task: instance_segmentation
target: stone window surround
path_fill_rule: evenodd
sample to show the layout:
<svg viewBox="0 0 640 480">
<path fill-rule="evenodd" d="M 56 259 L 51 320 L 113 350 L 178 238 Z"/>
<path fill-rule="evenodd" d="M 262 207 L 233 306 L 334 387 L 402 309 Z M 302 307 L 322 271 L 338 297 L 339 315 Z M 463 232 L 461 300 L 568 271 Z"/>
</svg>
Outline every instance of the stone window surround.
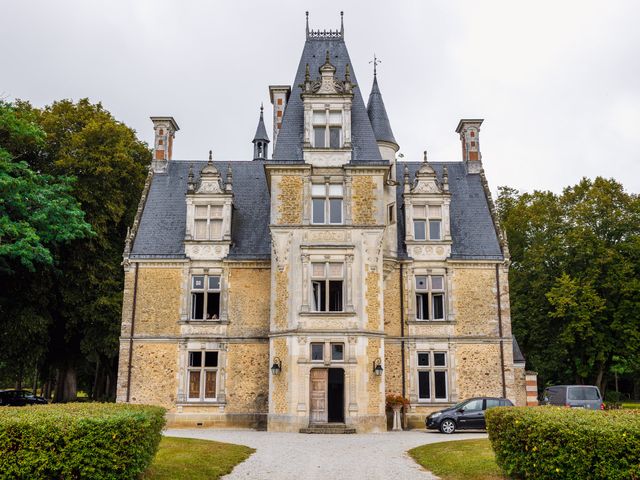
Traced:
<svg viewBox="0 0 640 480">
<path fill-rule="evenodd" d="M 348 246 L 338 250 L 307 247 L 302 248 L 302 297 L 300 312 L 302 314 L 318 316 L 347 315 L 355 314 L 355 310 L 353 300 L 353 276 L 354 246 Z M 312 263 L 341 263 L 343 267 L 343 310 L 339 312 L 326 311 L 313 311 L 310 307 L 310 301 L 313 294 L 312 289 Z"/>
<path fill-rule="evenodd" d="M 355 341 L 351 338 L 344 335 L 333 335 L 314 336 L 304 337 L 304 341 L 300 344 L 300 348 L 297 363 L 303 365 L 308 365 L 312 368 L 322 366 L 323 368 L 342 367 L 346 364 L 357 364 L 357 346 Z M 323 361 L 311 360 L 311 344 L 322 343 L 324 346 Z M 343 360 L 331 360 L 331 344 L 339 343 L 343 345 Z"/>
<path fill-rule="evenodd" d="M 325 177 L 320 181 L 314 181 L 310 182 L 311 195 L 310 196 L 310 225 L 322 225 L 339 226 L 345 224 L 345 204 L 344 200 L 345 196 L 345 187 L 342 181 L 331 181 L 331 177 Z M 324 222 L 315 223 L 313 217 L 313 199 L 324 199 Z M 331 222 L 331 217 L 330 200 L 341 199 L 341 217 L 340 222 L 334 223 Z M 313 194 L 313 186 L 323 185 L 325 191 L 323 196 Z M 339 185 L 342 191 L 340 195 L 334 194 L 331 193 L 331 186 L 335 185 Z"/>
<path fill-rule="evenodd" d="M 413 235 L 415 241 L 423 241 L 438 242 L 443 239 L 442 230 L 443 218 L 442 209 L 442 205 L 428 202 L 429 203 L 415 203 L 412 205 L 413 215 Z M 416 233 L 416 222 L 424 222 L 424 238 L 418 239 Z M 432 221 L 437 221 L 439 226 L 438 237 L 436 238 L 432 238 Z M 436 215 L 432 216 L 429 212 L 433 208 L 439 207 L 440 215 Z M 421 216 L 416 213 L 418 208 L 423 209 L 424 212 Z"/>
<path fill-rule="evenodd" d="M 323 109 L 314 109 L 312 112 L 312 126 L 313 132 L 311 136 L 312 144 L 312 148 L 342 148 L 344 144 L 344 139 L 343 134 L 344 130 L 343 113 L 342 109 L 330 109 L 330 105 L 325 104 Z M 330 147 L 330 134 L 329 130 L 332 128 L 339 128 L 338 147 Z M 315 130 L 323 127 L 324 131 L 324 146 L 320 147 L 316 145 Z M 319 116 L 323 115 L 325 119 L 319 120 Z M 336 121 L 336 116 L 339 119 Z"/>
<path fill-rule="evenodd" d="M 451 294 L 452 284 L 452 277 L 448 273 L 448 268 L 439 266 L 419 267 L 414 267 L 407 268 L 406 280 L 407 290 L 409 296 L 409 307 L 407 323 L 418 325 L 435 325 L 450 324 L 455 322 L 455 317 L 453 311 L 453 295 Z M 444 276 L 444 319 L 440 320 L 417 320 L 416 289 L 415 276 Z"/>
<path fill-rule="evenodd" d="M 217 405 L 224 406 L 226 403 L 226 361 L 227 343 L 203 341 L 185 339 L 180 342 L 179 351 L 178 389 L 176 406 L 199 405 Z M 189 360 L 188 356 L 190 351 L 218 351 L 218 362 L 216 384 L 216 398 L 203 400 L 188 398 L 189 378 L 188 374 L 189 368 Z"/>
<path fill-rule="evenodd" d="M 430 194 L 428 197 L 417 196 L 422 194 L 412 194 L 405 197 L 404 213 L 405 215 L 405 241 L 409 244 L 427 244 L 438 245 L 451 242 L 450 223 L 450 196 Z M 413 217 L 413 206 L 425 206 L 426 210 L 430 206 L 441 206 L 441 231 L 440 240 L 429 240 L 427 231 L 427 238 L 424 240 L 416 240 L 414 236 Z"/>
<path fill-rule="evenodd" d="M 436 272 L 432 271 L 425 274 L 419 274 L 414 272 L 413 278 L 414 290 L 415 293 L 413 297 L 415 309 L 415 316 L 411 317 L 418 322 L 442 322 L 447 320 L 447 280 L 445 272 Z M 428 295 L 428 307 L 427 318 L 420 319 L 418 316 L 419 307 L 417 303 L 417 294 Z M 435 318 L 433 304 L 433 294 L 442 294 L 442 303 L 443 313 L 442 318 Z M 417 281 L 418 277 L 426 277 L 428 282 L 427 288 L 418 290 L 417 285 Z M 442 277 L 442 289 L 433 289 L 432 284 L 432 277 Z"/>
<path fill-rule="evenodd" d="M 342 140 L 340 149 L 319 148 L 318 151 L 342 151 L 351 149 L 351 108 L 352 102 L 350 96 L 339 97 L 333 96 L 329 99 L 304 99 L 304 133 L 303 144 L 305 148 L 314 148 L 312 139 L 314 123 L 313 120 L 314 112 L 322 111 L 329 112 L 340 112 L 342 123 Z"/>
<path fill-rule="evenodd" d="M 194 196 L 187 196 L 187 213 L 185 233 L 185 240 L 192 242 L 209 242 L 207 243 L 228 242 L 231 240 L 231 230 L 232 198 L 228 194 L 221 198 L 220 196 L 215 197 L 211 194 L 197 194 Z M 222 217 L 221 234 L 219 238 L 211 239 L 195 239 L 195 206 L 206 206 L 211 207 L 218 206 L 222 207 Z"/>
<path fill-rule="evenodd" d="M 223 324 L 228 324 L 228 270 L 220 266 L 214 267 L 192 267 L 185 270 L 185 302 L 183 302 L 183 312 L 181 316 L 181 323 L 198 324 L 202 325 Z M 191 292 L 192 278 L 197 275 L 220 276 L 220 290 L 219 315 L 219 319 L 191 319 Z"/>
<path fill-rule="evenodd" d="M 416 358 L 415 379 L 417 402 L 421 404 L 426 403 L 447 403 L 450 397 L 449 374 L 450 368 L 449 363 L 449 354 L 448 350 L 431 349 L 417 349 L 415 353 Z M 445 384 L 446 394 L 445 398 L 435 398 L 435 371 L 441 372 L 444 371 L 446 375 L 446 382 Z M 427 398 L 419 398 L 419 372 L 423 372 L 425 371 L 429 372 L 429 389 L 430 396 Z M 435 353 L 445 353 L 445 366 L 435 366 Z M 429 355 L 429 366 L 420 366 L 418 360 L 418 355 L 426 353 Z"/>
<path fill-rule="evenodd" d="M 312 175 L 310 176 L 305 176 L 303 180 L 304 184 L 303 189 L 303 225 L 315 228 L 339 228 L 352 225 L 351 212 L 351 177 L 343 175 Z M 313 196 L 312 191 L 313 185 L 324 184 L 327 186 L 333 184 L 338 184 L 342 186 L 342 221 L 338 224 L 331 224 L 327 222 L 323 224 L 317 224 L 313 223 L 312 218 L 313 211 L 312 202 Z"/>
<path fill-rule="evenodd" d="M 455 404 L 458 400 L 458 393 L 456 381 L 456 373 L 455 344 L 451 344 L 446 341 L 434 341 L 418 340 L 418 341 L 408 341 L 408 367 L 410 372 L 409 379 L 409 398 L 411 405 L 411 410 L 415 412 L 415 407 L 429 405 L 443 405 L 443 406 Z M 445 401 L 441 400 L 435 401 L 423 401 L 418 399 L 418 385 L 417 352 L 427 352 L 428 351 L 447 352 L 447 387 L 448 399 Z"/>
<path fill-rule="evenodd" d="M 344 339 L 337 340 L 313 339 L 309 343 L 309 350 L 308 363 L 315 365 L 322 365 L 327 367 L 332 366 L 339 366 L 348 363 L 347 355 L 348 345 Z M 323 344 L 323 360 L 312 360 L 312 349 L 314 344 Z M 337 344 L 342 345 L 343 351 L 343 359 L 334 359 L 332 355 L 332 346 Z M 305 363 L 302 356 L 298 363 Z"/>
</svg>

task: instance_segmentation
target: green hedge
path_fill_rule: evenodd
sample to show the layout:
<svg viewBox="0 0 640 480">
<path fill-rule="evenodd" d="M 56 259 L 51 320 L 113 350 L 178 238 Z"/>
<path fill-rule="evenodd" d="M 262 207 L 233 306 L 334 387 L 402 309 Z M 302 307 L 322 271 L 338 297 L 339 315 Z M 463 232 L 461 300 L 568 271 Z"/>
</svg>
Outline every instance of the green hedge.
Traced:
<svg viewBox="0 0 640 480">
<path fill-rule="evenodd" d="M 628 410 L 598 411 L 547 406 L 543 407 L 496 408 L 486 411 L 486 422 L 490 440 L 495 453 L 497 463 L 510 478 L 523 479 L 636 480 L 640 479 L 640 410 Z"/>
<path fill-rule="evenodd" d="M 73 404 L 42 405 L 25 407 L 0 407 L 0 479 L 134 479 L 147 469 L 156 453 L 165 421 L 164 416 L 165 410 L 158 407 L 124 404 L 77 403 Z"/>
</svg>

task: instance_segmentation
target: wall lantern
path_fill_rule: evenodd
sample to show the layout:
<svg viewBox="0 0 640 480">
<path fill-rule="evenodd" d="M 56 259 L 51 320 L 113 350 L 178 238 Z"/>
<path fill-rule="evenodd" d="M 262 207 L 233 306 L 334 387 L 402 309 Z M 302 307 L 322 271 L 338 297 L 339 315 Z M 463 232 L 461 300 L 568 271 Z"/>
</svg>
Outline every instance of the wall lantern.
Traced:
<svg viewBox="0 0 640 480">
<path fill-rule="evenodd" d="M 275 357 L 273 361 L 273 365 L 271 367 L 271 371 L 273 375 L 277 375 L 281 372 L 282 368 L 282 363 L 279 357 Z"/>
<path fill-rule="evenodd" d="M 381 360 L 382 359 L 378 358 L 373 362 L 373 371 L 377 377 L 382 376 L 383 370 L 383 368 L 381 364 Z"/>
</svg>

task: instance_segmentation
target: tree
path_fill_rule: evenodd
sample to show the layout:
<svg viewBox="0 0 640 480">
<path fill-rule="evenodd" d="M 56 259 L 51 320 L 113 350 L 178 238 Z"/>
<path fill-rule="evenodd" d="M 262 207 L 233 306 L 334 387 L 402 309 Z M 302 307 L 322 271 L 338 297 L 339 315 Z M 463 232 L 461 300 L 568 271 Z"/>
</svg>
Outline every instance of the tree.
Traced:
<svg viewBox="0 0 640 480">
<path fill-rule="evenodd" d="M 585 178 L 575 186 L 566 188 L 560 195 L 539 191 L 521 194 L 513 189 L 501 187 L 498 202 L 498 211 L 508 236 L 512 260 L 510 279 L 513 330 L 521 342 L 530 366 L 540 374 L 542 383 L 572 382 L 597 384 L 604 390 L 611 374 L 622 369 L 627 373 L 640 372 L 640 325 L 640 201 L 637 195 L 628 194 L 617 181 L 597 178 L 592 181 Z"/>
<path fill-rule="evenodd" d="M 24 281 L 30 276 L 35 276 L 37 267 L 51 267 L 54 263 L 53 250 L 72 241 L 89 237 L 92 233 L 90 225 L 84 221 L 84 213 L 71 193 L 75 181 L 72 177 L 46 175 L 33 171 L 22 158 L 31 156 L 44 146 L 44 132 L 31 121 L 20 117 L 11 104 L 0 101 L 0 339 L 0 366 L 12 369 L 20 385 L 23 374 L 45 351 L 46 332 L 50 319 L 33 296 L 37 289 Z M 29 295 L 25 298 L 25 291 L 16 294 L 15 288 L 19 284 Z"/>
</svg>

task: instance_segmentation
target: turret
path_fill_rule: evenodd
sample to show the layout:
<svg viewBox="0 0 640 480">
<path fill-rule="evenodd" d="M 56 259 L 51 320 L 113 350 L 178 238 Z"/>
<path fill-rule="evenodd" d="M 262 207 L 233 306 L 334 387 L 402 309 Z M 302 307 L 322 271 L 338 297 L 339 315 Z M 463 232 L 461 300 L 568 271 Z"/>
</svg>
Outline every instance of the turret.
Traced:
<svg viewBox="0 0 640 480">
<path fill-rule="evenodd" d="M 269 138 L 267 134 L 264 122 L 263 115 L 263 107 L 261 104 L 260 111 L 260 115 L 258 124 L 256 132 L 254 138 L 252 142 L 254 146 L 253 160 L 266 160 L 268 157 L 268 146 L 270 142 Z"/>
</svg>

